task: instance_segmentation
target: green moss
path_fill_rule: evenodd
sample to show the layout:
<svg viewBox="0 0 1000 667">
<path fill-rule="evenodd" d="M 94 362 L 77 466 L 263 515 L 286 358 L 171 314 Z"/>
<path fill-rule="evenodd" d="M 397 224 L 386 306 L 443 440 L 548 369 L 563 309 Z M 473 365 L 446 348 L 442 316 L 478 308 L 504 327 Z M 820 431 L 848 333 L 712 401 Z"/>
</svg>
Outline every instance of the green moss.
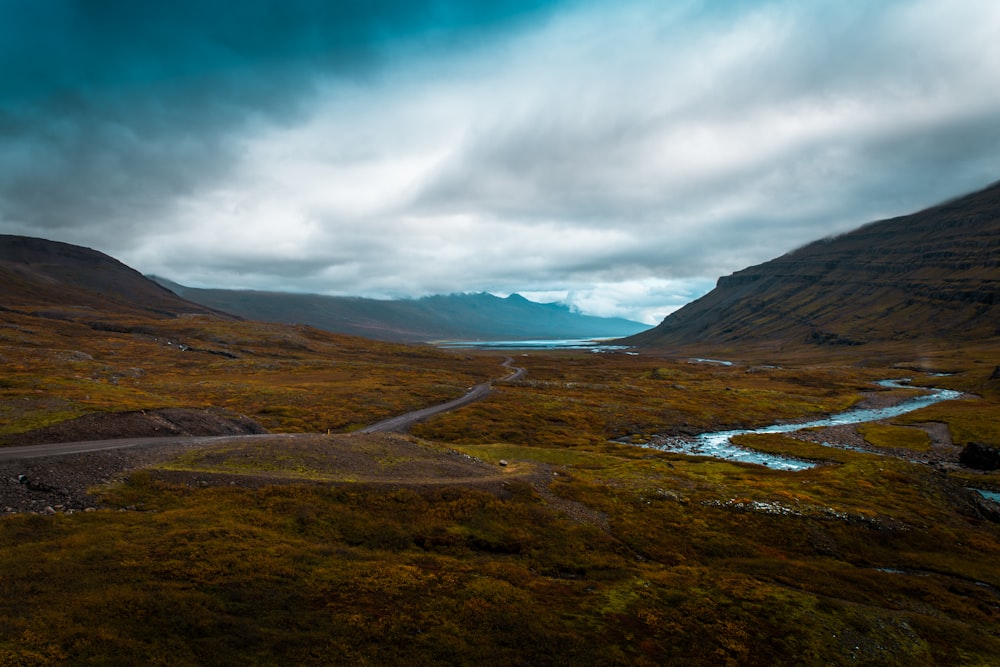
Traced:
<svg viewBox="0 0 1000 667">
<path fill-rule="evenodd" d="M 895 426 L 876 423 L 858 425 L 858 431 L 868 443 L 876 447 L 904 449 L 916 451 L 929 451 L 931 447 L 931 438 L 927 432 L 919 428 Z"/>
</svg>

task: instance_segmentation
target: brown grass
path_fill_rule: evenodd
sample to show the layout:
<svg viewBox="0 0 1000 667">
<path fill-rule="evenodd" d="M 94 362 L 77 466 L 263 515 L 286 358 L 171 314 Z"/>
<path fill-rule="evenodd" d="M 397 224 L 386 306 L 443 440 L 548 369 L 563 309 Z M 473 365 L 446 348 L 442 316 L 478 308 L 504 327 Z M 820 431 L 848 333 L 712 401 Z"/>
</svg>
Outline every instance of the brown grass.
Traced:
<svg viewBox="0 0 1000 667">
<path fill-rule="evenodd" d="M 830 449 L 785 436 L 747 437 L 745 445 L 820 460 L 825 464 L 799 473 L 653 451 L 613 441 L 813 416 L 851 406 L 875 378 L 913 374 L 911 357 L 887 359 L 885 364 L 762 359 L 720 368 L 657 355 L 534 354 L 517 358 L 529 375 L 481 402 L 429 420 L 409 436 L 321 436 L 225 445 L 188 454 L 100 489 L 106 511 L 52 516 L 22 515 L 0 518 L 0 617 L 0 664 L 300 664 L 985 665 L 1000 655 L 999 527 L 968 490 L 970 476 L 872 454 Z M 305 329 L 198 319 L 128 323 L 129 332 L 96 331 L 78 322 L 42 322 L 15 316 L 1 330 L 3 428 L 10 433 L 95 410 L 217 405 L 248 414 L 281 432 L 341 430 L 459 394 L 475 381 L 504 375 L 496 356 L 456 354 L 360 341 Z M 999 392 L 988 378 L 997 355 L 938 352 L 934 364 L 960 373 L 931 381 L 977 392 L 978 399 L 934 406 L 907 419 L 947 423 L 956 440 L 993 437 Z M 499 461 L 534 475 L 480 487 L 461 479 L 500 470 Z M 898 439 L 903 425 L 866 432 L 875 440 Z M 213 352 L 178 351 L 177 343 Z"/>
</svg>

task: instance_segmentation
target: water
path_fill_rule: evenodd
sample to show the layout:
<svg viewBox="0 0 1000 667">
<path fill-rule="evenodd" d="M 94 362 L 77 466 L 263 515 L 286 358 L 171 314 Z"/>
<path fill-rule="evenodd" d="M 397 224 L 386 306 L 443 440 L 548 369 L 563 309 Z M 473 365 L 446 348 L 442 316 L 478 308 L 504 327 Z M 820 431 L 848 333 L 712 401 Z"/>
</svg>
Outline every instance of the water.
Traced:
<svg viewBox="0 0 1000 667">
<path fill-rule="evenodd" d="M 985 498 L 994 502 L 1000 504 L 1000 492 L 991 491 L 975 488 L 970 488 L 970 490 L 977 492 Z"/>
<path fill-rule="evenodd" d="M 689 439 L 677 438 L 661 444 L 647 446 L 665 451 L 674 451 L 729 460 L 752 463 L 782 470 L 805 470 L 818 464 L 741 448 L 730 442 L 734 436 L 746 434 L 790 433 L 804 429 L 877 421 L 901 415 L 942 401 L 958 399 L 962 393 L 950 389 L 928 388 L 928 393 L 889 407 L 880 408 L 854 409 L 825 418 L 803 423 L 790 423 L 778 424 L 756 429 L 734 430 L 704 433 Z M 909 388 L 903 381 L 883 380 L 876 384 L 890 388 Z"/>
<path fill-rule="evenodd" d="M 583 349 L 597 352 L 630 350 L 629 346 L 614 345 L 603 342 L 612 339 L 539 339 L 537 340 L 488 341 L 446 341 L 437 343 L 437 347 L 452 349 L 515 350 L 519 349 L 530 350 L 576 349 Z"/>
<path fill-rule="evenodd" d="M 700 363 L 716 365 L 728 366 L 732 366 L 733 362 L 724 360 L 720 360 L 705 358 L 694 357 L 689 360 L 690 362 L 695 363 Z"/>
</svg>

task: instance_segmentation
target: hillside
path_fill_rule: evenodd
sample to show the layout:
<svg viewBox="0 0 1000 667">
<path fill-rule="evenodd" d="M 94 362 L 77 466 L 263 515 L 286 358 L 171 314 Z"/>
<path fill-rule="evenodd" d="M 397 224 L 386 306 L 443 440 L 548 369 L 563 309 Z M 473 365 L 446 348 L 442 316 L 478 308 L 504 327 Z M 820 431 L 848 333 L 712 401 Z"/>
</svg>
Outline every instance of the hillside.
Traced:
<svg viewBox="0 0 1000 667">
<path fill-rule="evenodd" d="M 412 300 L 379 300 L 363 298 L 255 291 L 189 288 L 158 277 L 150 277 L 183 297 L 204 305 L 255 320 L 306 324 L 329 331 L 395 342 L 421 342 L 437 340 L 482 340 L 595 338 L 631 335 L 648 327 L 640 323 L 618 318 L 592 317 L 573 312 L 564 304 L 532 302 L 517 294 L 502 298 L 487 293 L 438 295 Z"/>
<path fill-rule="evenodd" d="M 174 317 L 184 313 L 225 315 L 183 299 L 110 256 L 88 248 L 37 238 L 0 234 L 0 309 L 28 309 L 54 317 L 67 316 L 73 312 L 94 312 Z"/>
<path fill-rule="evenodd" d="M 461 396 L 468 387 L 496 374 L 497 360 L 463 359 L 447 353 L 332 334 L 307 327 L 246 321 L 185 300 L 109 256 L 93 250 L 57 242 L 17 236 L 0 236 L 0 361 L 4 362 L 0 388 L 0 446 L 110 437 L 252 432 L 260 427 L 268 429 L 321 431 L 354 427 Z"/>
<path fill-rule="evenodd" d="M 856 346 L 872 343 L 960 342 L 981 341 L 1000 336 L 1000 313 L 996 299 L 1000 282 L 1000 182 L 983 190 L 910 215 L 872 223 L 848 233 L 815 242 L 776 259 L 721 278 L 713 291 L 669 316 L 658 327 L 625 340 L 632 344 L 651 347 L 696 346 L 724 349 L 748 345 L 776 349 L 799 346 Z"/>
</svg>

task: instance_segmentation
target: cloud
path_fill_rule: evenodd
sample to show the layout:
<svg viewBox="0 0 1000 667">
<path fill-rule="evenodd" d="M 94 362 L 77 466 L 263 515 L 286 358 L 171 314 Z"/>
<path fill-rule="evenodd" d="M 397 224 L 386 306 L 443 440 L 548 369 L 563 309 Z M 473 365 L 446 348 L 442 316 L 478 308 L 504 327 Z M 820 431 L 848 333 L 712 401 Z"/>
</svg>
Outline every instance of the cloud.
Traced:
<svg viewBox="0 0 1000 667">
<path fill-rule="evenodd" d="M 99 238 L 114 250 L 123 250 L 163 219 L 177 214 L 178 198 L 211 193 L 239 167 L 243 139 L 267 128 L 294 126 L 310 113 L 316 90 L 324 81 L 371 81 L 381 71 L 387 54 L 399 43 L 428 40 L 437 49 L 537 13 L 536 3 L 511 0 L 481 4 L 438 0 L 320 2 L 316 0 L 249 0 L 237 3 L 208 3 L 196 0 L 149 3 L 114 0 L 99 3 L 71 0 L 31 3 L 0 1 L 0 220 L 6 229 L 54 235 L 77 241 Z"/>
<path fill-rule="evenodd" d="M 1000 46 L 1000 9 L 987 0 L 862 3 L 762 3 L 528 2 L 245 2 L 232 9 L 200 2 L 103 4 L 108 13 L 93 14 L 94 4 L 52 0 L 23 13 L 0 1 L 0 228 L 99 247 L 148 272 L 196 285 L 399 297 L 463 290 L 558 295 L 586 311 L 648 320 L 707 290 L 717 277 L 877 218 L 900 215 L 985 185 L 1000 177 Z"/>
</svg>

